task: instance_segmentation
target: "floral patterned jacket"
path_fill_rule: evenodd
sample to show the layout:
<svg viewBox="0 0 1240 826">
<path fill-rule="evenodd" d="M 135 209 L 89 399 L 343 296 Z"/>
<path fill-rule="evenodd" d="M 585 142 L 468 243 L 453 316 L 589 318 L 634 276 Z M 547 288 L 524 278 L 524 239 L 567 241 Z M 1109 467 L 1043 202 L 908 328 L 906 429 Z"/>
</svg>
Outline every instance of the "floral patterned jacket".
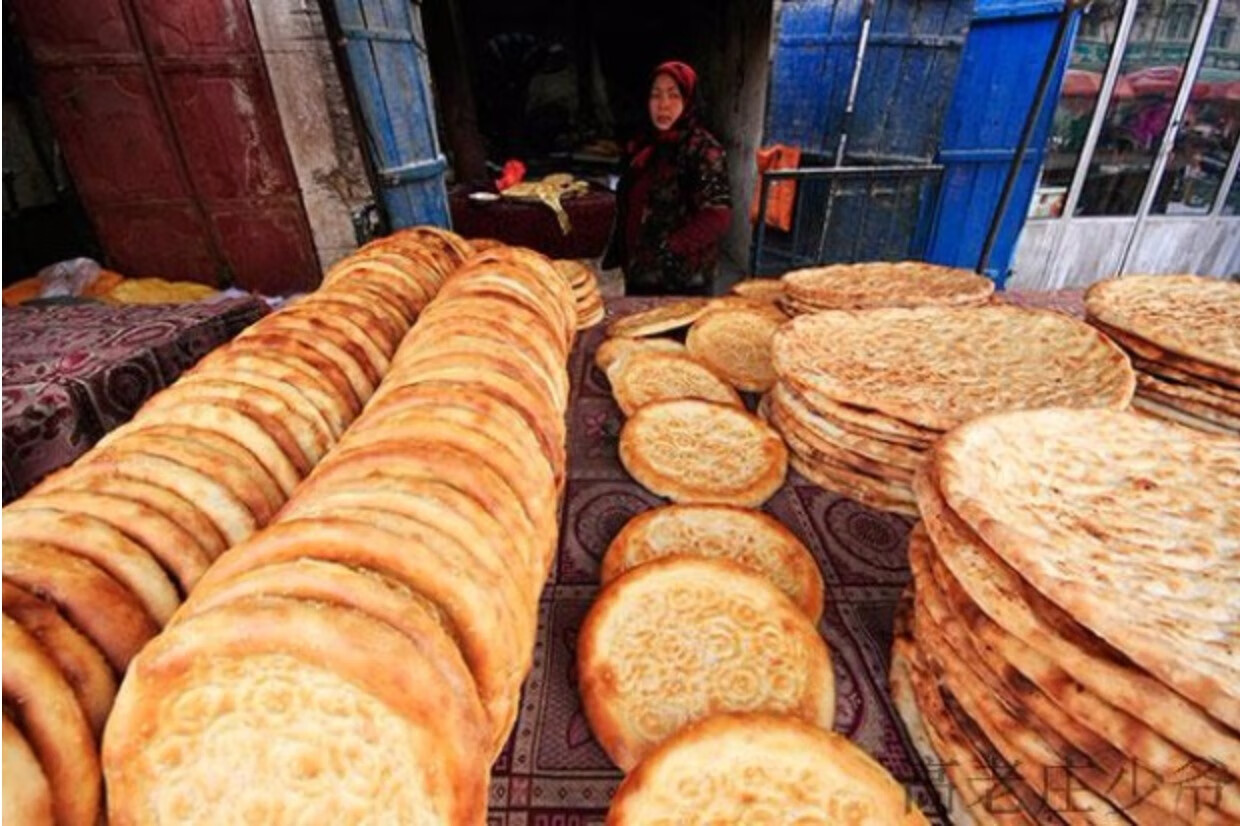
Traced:
<svg viewBox="0 0 1240 826">
<path fill-rule="evenodd" d="M 617 223 L 603 267 L 620 266 L 624 268 L 627 294 L 707 294 L 711 289 L 718 260 L 720 242 L 731 219 L 731 200 L 723 147 L 710 133 L 700 126 L 691 126 L 673 140 L 659 140 L 643 159 L 641 152 L 627 158 L 617 197 Z"/>
</svg>

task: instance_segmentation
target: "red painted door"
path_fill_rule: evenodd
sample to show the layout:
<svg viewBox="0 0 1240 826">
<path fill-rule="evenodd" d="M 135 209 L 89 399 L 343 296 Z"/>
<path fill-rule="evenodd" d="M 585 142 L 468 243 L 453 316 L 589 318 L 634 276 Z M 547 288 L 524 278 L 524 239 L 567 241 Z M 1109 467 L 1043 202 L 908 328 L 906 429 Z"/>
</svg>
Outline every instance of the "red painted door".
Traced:
<svg viewBox="0 0 1240 826">
<path fill-rule="evenodd" d="M 230 284 L 272 295 L 311 289 L 319 280 L 318 262 L 246 0 L 16 0 L 13 5 L 21 32 L 35 65 L 40 95 L 73 178 L 112 267 L 127 275 L 193 280 L 215 285 Z"/>
</svg>

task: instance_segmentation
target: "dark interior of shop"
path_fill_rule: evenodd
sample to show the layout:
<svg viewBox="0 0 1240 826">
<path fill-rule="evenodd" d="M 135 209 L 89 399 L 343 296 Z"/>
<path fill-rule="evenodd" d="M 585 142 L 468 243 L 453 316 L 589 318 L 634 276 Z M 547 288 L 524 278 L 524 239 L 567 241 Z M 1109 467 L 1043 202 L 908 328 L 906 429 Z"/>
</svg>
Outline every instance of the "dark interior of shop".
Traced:
<svg viewBox="0 0 1240 826">
<path fill-rule="evenodd" d="M 769 7 L 761 15 L 736 13 L 739 3 L 649 1 L 599 4 L 585 0 L 539 0 L 523 2 L 441 0 L 423 5 L 428 51 L 437 92 L 441 130 L 459 182 L 471 182 L 479 179 L 478 156 L 486 158 L 489 178 L 506 159 L 519 158 L 528 165 L 531 175 L 562 170 L 590 177 L 603 177 L 614 170 L 623 143 L 647 124 L 646 99 L 651 68 L 668 58 L 687 61 L 700 72 L 699 103 L 706 123 L 725 144 L 736 139 L 736 101 L 723 100 L 722 89 L 739 87 L 736 75 L 744 72 L 745 42 L 757 38 L 761 53 L 769 37 Z"/>
</svg>

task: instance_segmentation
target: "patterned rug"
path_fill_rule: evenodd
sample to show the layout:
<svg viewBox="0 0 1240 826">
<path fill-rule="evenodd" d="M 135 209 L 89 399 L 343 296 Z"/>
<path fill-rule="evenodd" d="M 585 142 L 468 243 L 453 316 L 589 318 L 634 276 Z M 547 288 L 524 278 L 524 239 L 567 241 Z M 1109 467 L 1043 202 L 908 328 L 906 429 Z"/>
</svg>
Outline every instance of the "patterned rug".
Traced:
<svg viewBox="0 0 1240 826">
<path fill-rule="evenodd" d="M 593 354 L 604 334 L 601 324 L 581 335 L 570 362 L 573 385 L 569 435 L 569 472 L 562 512 L 560 546 L 556 567 L 542 599 L 539 637 L 517 727 L 493 771 L 489 823 L 511 826 L 570 826 L 603 823 L 610 798 L 622 778 L 593 737 L 580 704 L 574 665 L 577 631 L 598 590 L 599 562 L 610 541 L 631 516 L 663 502 L 630 479 L 618 460 L 618 434 L 624 418 L 611 398 L 605 376 L 593 365 Z M 888 768 L 936 823 L 947 823 L 933 783 L 943 774 L 927 768 L 917 756 L 890 700 L 886 679 L 895 605 L 910 576 L 905 553 L 911 519 L 870 509 L 818 487 L 791 472 L 787 483 L 764 507 L 798 535 L 819 561 L 827 587 L 827 606 L 819 628 L 832 650 L 838 701 L 835 729 L 849 736 Z M 653 304 L 660 299 L 619 299 L 608 302 L 608 319 Z"/>
</svg>

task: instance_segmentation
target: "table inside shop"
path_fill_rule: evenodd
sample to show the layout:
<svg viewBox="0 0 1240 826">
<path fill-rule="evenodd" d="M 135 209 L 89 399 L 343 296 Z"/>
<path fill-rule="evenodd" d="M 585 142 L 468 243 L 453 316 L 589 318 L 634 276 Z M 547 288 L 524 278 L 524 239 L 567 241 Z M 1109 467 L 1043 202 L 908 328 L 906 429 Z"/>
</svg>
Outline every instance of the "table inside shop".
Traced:
<svg viewBox="0 0 1240 826">
<path fill-rule="evenodd" d="M 85 302 L 4 307 L 3 316 L 3 502 L 16 498 L 47 474 L 73 461 L 113 428 L 129 420 L 146 399 L 175 380 L 187 367 L 267 313 L 267 304 L 252 295 L 177 305 L 113 305 Z"/>
<path fill-rule="evenodd" d="M 628 477 L 618 458 L 618 436 L 624 418 L 612 398 L 605 376 L 592 362 L 606 322 L 580 334 L 570 359 L 569 465 L 561 519 L 559 552 L 540 606 L 539 634 L 515 732 L 492 770 L 489 823 L 493 826 L 569 826 L 604 822 L 609 800 L 623 777 L 594 739 L 584 714 L 576 683 L 575 654 L 578 630 L 598 591 L 599 563 L 609 543 L 631 516 L 665 502 Z M 866 507 L 808 482 L 790 469 L 786 483 L 763 507 L 802 539 L 821 567 L 826 587 L 826 606 L 819 627 L 832 652 L 837 698 L 835 730 L 848 736 L 884 765 L 921 805 L 933 823 L 949 823 L 934 788 L 945 783 L 942 767 L 929 766 L 919 757 L 895 711 L 886 683 L 895 609 L 910 576 L 906 542 L 914 520 Z M 1080 291 L 1052 293 L 1004 293 L 1005 300 L 1021 305 L 1047 307 L 1079 316 L 1083 311 Z M 629 298 L 608 300 L 607 320 L 674 299 Z"/>
</svg>

